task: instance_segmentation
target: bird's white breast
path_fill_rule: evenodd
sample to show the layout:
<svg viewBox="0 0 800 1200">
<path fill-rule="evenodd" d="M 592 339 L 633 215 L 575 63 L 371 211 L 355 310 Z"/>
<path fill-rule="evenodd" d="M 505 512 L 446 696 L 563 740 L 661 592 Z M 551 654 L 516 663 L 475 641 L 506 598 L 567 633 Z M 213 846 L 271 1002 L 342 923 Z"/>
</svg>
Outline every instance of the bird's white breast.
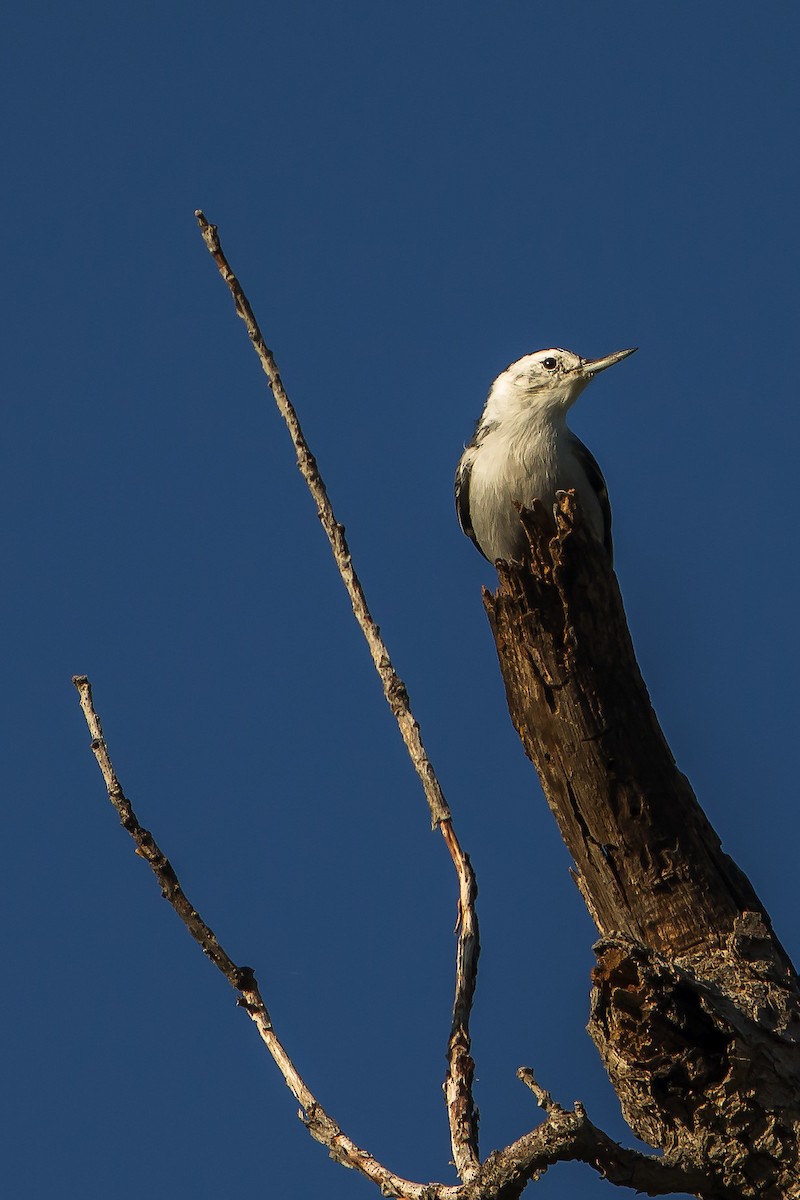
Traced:
<svg viewBox="0 0 800 1200">
<path fill-rule="evenodd" d="M 550 421 L 532 424 L 529 417 L 526 422 L 506 421 L 485 433 L 474 448 L 469 490 L 470 517 L 478 544 L 489 559 L 521 560 L 526 544 L 514 503 L 530 508 L 534 499 L 539 499 L 550 512 L 557 491 L 574 488 L 587 521 L 600 541 L 603 537 L 603 517 L 596 495 L 571 447 L 571 436 L 564 423 L 559 426 Z"/>
</svg>

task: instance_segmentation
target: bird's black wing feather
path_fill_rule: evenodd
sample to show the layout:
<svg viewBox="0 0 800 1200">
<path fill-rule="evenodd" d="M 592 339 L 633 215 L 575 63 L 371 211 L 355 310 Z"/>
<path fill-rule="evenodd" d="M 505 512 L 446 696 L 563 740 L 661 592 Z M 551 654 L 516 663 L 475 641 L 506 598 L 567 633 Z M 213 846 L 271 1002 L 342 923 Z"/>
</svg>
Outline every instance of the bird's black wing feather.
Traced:
<svg viewBox="0 0 800 1200">
<path fill-rule="evenodd" d="M 473 542 L 481 554 L 486 557 L 477 540 L 471 521 L 469 503 L 469 495 L 471 471 L 471 462 L 462 460 L 457 470 L 455 480 L 455 503 L 457 515 L 461 529 Z"/>
<path fill-rule="evenodd" d="M 613 563 L 612 519 L 611 510 L 606 482 L 599 465 L 591 452 L 580 439 L 572 434 L 574 449 L 600 505 L 603 519 L 604 530 L 603 543 Z"/>
</svg>

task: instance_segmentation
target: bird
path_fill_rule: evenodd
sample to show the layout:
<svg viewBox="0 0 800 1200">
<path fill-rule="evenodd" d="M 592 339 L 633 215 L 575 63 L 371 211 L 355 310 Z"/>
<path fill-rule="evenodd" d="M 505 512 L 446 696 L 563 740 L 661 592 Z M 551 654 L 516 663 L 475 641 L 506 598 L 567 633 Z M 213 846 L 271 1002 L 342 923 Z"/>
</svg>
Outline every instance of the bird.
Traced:
<svg viewBox="0 0 800 1200">
<path fill-rule="evenodd" d="M 589 532 L 604 546 L 613 561 L 610 506 L 604 477 L 593 454 L 565 424 L 569 409 L 594 376 L 634 354 L 636 346 L 595 359 L 585 359 L 563 348 L 551 348 L 527 354 L 506 368 L 493 383 L 473 437 L 466 446 L 458 464 L 455 482 L 456 511 L 461 528 L 489 562 L 523 563 L 528 546 L 516 505 L 530 508 L 536 498 L 550 510 L 558 492 L 574 489 Z"/>
</svg>

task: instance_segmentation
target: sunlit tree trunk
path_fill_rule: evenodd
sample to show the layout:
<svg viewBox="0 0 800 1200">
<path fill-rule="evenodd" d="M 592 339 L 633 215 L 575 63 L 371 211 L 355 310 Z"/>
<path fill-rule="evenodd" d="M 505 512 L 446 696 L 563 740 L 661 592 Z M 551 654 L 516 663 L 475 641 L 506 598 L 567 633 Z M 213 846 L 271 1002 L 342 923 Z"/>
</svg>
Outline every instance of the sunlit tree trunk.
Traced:
<svg viewBox="0 0 800 1200">
<path fill-rule="evenodd" d="M 500 570 L 499 592 L 485 597 L 512 717 L 575 864 L 575 878 L 598 930 L 589 1028 L 633 1131 L 672 1159 L 711 1172 L 717 1184 L 707 1196 L 782 1198 L 800 1195 L 798 1168 L 800 1121 L 800 993 L 794 971 L 749 880 L 722 849 L 687 780 L 677 768 L 652 709 L 634 654 L 617 583 L 602 547 L 584 532 L 571 495 L 561 498 L 556 525 L 541 511 L 522 516 L 530 540 L 532 564 L 528 570 Z"/>
</svg>

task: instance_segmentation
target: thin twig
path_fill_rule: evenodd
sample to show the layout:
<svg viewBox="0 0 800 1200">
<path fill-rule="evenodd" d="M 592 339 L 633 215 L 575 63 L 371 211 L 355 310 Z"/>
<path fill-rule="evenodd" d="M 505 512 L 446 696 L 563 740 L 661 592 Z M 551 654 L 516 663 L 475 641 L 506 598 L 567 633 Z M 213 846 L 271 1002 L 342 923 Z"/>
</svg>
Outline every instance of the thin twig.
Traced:
<svg viewBox="0 0 800 1200">
<path fill-rule="evenodd" d="M 355 616 L 365 638 L 386 697 L 428 801 L 432 823 L 440 828 L 459 878 L 459 910 L 456 985 L 451 1035 L 448 1047 L 448 1070 L 445 1086 L 454 1162 L 464 1183 L 475 1178 L 479 1169 L 477 1118 L 472 1095 L 474 1065 L 470 1056 L 469 1018 L 475 990 L 480 943 L 475 901 L 477 889 L 468 856 L 462 851 L 452 827 L 451 814 L 422 741 L 419 726 L 412 713 L 406 686 L 395 670 L 386 645 L 371 614 L 353 563 L 343 527 L 337 520 L 322 477 L 304 435 L 296 412 L 288 397 L 273 355 L 267 346 L 249 302 L 222 249 L 218 231 L 198 209 L 195 214 L 205 242 L 233 298 L 236 312 L 243 320 L 295 448 L 298 466 L 315 502 Z"/>
<path fill-rule="evenodd" d="M 338 523 L 324 483 L 303 432 L 296 412 L 288 397 L 273 355 L 266 344 L 246 295 L 230 267 L 222 250 L 217 227 L 209 223 L 202 212 L 198 209 L 195 214 L 205 242 L 233 298 L 237 314 L 241 317 L 266 375 L 279 411 L 286 424 L 296 452 L 298 467 L 316 504 L 319 517 L 330 543 L 336 563 L 349 596 L 355 616 L 367 642 L 377 672 L 382 682 L 385 695 L 396 720 L 410 757 L 422 783 L 429 806 L 433 824 L 437 825 L 450 817 L 450 812 L 422 741 L 420 730 L 411 710 L 405 685 L 393 667 L 387 647 L 371 614 L 360 582 L 353 565 L 344 527 Z"/>
<path fill-rule="evenodd" d="M 359 1171 L 379 1187 L 383 1195 L 393 1195 L 408 1200 L 456 1200 L 459 1188 L 442 1184 L 420 1184 L 396 1176 L 348 1137 L 318 1102 L 299 1074 L 275 1032 L 252 969 L 236 965 L 221 946 L 213 932 L 187 898 L 172 866 L 149 831 L 141 826 L 130 802 L 125 795 L 112 764 L 99 717 L 94 706 L 90 681 L 84 676 L 75 676 L 74 682 L 91 736 L 91 746 L 105 781 L 110 801 L 118 813 L 121 823 L 136 844 L 136 853 L 148 862 L 161 888 L 162 894 L 176 911 L 191 935 L 240 996 L 238 1003 L 250 1017 L 301 1109 L 300 1117 L 313 1137 L 327 1147 L 333 1159 Z"/>
<path fill-rule="evenodd" d="M 555 1101 L 550 1093 L 539 1085 L 531 1067 L 520 1067 L 517 1071 L 517 1077 L 533 1092 L 538 1104 L 548 1114 L 564 1111 L 560 1105 Z"/>
</svg>

